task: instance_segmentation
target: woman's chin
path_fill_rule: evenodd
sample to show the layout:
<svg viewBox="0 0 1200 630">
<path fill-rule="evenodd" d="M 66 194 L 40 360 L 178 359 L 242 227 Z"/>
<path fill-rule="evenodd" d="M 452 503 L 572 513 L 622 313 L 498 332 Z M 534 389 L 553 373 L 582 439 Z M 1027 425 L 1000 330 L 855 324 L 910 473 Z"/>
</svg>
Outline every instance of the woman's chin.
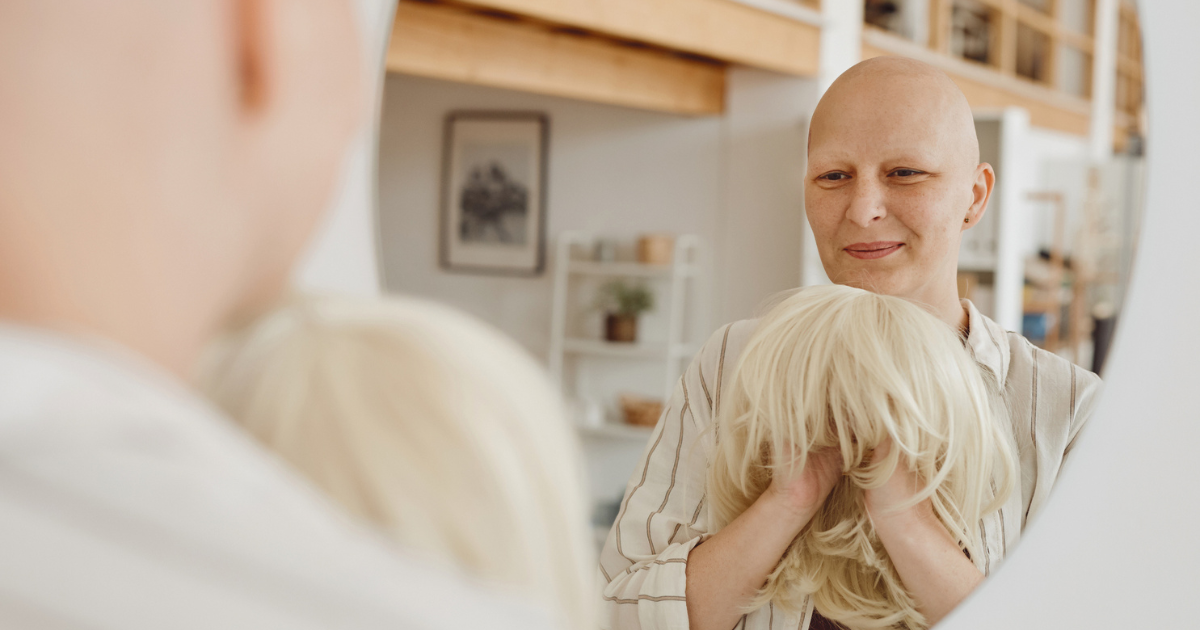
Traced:
<svg viewBox="0 0 1200 630">
<path fill-rule="evenodd" d="M 846 271 L 831 279 L 834 283 L 865 290 L 884 295 L 903 297 L 907 296 L 906 285 L 899 273 L 881 270 L 860 270 Z"/>
</svg>

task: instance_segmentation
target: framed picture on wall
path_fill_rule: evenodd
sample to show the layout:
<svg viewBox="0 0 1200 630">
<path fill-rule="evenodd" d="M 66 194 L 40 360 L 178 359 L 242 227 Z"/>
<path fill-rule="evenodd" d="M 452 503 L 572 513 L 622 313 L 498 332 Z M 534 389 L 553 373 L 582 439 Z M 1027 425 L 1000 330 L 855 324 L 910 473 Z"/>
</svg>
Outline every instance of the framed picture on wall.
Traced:
<svg viewBox="0 0 1200 630">
<path fill-rule="evenodd" d="M 538 275 L 543 271 L 545 262 L 545 198 L 548 138 L 548 119 L 544 114 L 524 112 L 452 112 L 446 117 L 443 155 L 442 202 L 440 221 L 440 263 L 443 268 L 459 272 L 516 275 Z"/>
</svg>

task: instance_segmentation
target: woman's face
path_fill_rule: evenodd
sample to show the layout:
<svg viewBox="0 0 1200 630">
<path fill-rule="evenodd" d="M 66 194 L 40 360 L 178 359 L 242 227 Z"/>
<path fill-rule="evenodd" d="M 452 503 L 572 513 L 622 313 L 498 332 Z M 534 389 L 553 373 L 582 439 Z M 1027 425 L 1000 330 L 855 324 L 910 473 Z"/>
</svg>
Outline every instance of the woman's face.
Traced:
<svg viewBox="0 0 1200 630">
<path fill-rule="evenodd" d="M 844 90 L 814 116 L 805 186 L 806 211 L 826 273 L 833 282 L 930 303 L 936 302 L 936 293 L 954 285 L 962 231 L 972 226 L 983 212 L 993 176 L 990 165 L 976 165 L 964 148 L 962 122 L 938 114 L 937 99 L 920 93 L 920 85 L 876 84 L 874 90 Z M 981 203 L 976 183 L 987 179 Z"/>
</svg>

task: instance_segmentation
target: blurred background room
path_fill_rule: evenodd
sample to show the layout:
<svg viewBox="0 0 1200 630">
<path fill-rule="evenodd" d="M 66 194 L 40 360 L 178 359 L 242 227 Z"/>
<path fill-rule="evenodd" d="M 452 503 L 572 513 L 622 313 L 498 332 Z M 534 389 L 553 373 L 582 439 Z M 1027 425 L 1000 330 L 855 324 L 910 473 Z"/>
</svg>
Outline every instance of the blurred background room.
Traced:
<svg viewBox="0 0 1200 630">
<path fill-rule="evenodd" d="M 387 53 L 378 153 L 379 269 L 386 292 L 430 298 L 461 308 L 504 332 L 544 363 L 561 388 L 586 453 L 597 531 L 607 532 L 630 474 L 651 437 L 665 395 L 701 343 L 724 322 L 752 317 L 773 294 L 799 286 L 827 282 L 805 221 L 803 188 L 807 121 L 823 90 L 845 69 L 864 58 L 896 54 L 928 62 L 950 74 L 974 107 L 982 159 L 995 167 L 998 180 L 984 220 L 964 234 L 959 275 L 960 293 L 998 323 L 1090 370 L 1100 371 L 1123 303 L 1143 205 L 1143 86 L 1138 8 L 1132 0 L 469 0 L 450 2 L 400 0 Z"/>
</svg>

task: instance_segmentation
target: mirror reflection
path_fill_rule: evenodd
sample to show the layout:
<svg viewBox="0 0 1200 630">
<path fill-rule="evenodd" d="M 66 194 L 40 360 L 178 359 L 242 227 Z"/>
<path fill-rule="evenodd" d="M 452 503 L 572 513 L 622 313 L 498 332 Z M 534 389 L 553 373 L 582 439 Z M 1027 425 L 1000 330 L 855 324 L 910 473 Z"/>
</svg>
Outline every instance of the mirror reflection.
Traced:
<svg viewBox="0 0 1200 630">
<path fill-rule="evenodd" d="M 15 0 L 0 9 L 0 426 L 6 431 L 0 478 L 0 624 L 4 627 L 224 627 L 742 629 L 925 628 L 939 624 L 1016 553 L 1085 440 L 1136 256 L 1144 181 L 1141 41 L 1133 0 L 395 0 L 55 3 Z M 365 180 L 377 171 L 377 209 Z M 380 81 L 362 82 L 364 58 Z"/>
<path fill-rule="evenodd" d="M 400 3 L 389 53 L 380 142 L 380 218 L 383 271 L 388 291 L 431 298 L 463 309 L 504 332 L 545 363 L 563 393 L 586 456 L 603 587 L 601 619 L 615 628 L 662 627 L 912 626 L 934 623 L 1001 561 L 1046 500 L 1060 466 L 1092 408 L 1133 262 L 1142 207 L 1144 116 L 1137 8 L 1132 2 L 936 0 L 872 0 L 856 3 L 781 1 L 711 2 L 600 12 L 534 3 Z M 753 597 L 807 522 L 776 532 L 753 520 L 767 503 L 753 500 L 718 526 L 706 501 L 718 404 L 761 332 L 756 323 L 786 291 L 831 282 L 907 298 L 962 332 L 967 349 L 997 386 L 1023 481 L 973 528 L 910 552 L 921 558 L 956 547 L 969 552 L 931 569 L 907 561 L 876 518 L 866 544 L 891 563 L 915 608 L 836 605 L 814 574 L 777 590 L 781 598 Z M 840 38 L 854 52 L 843 59 L 821 58 L 820 40 Z M 826 24 L 860 11 L 861 28 L 821 29 Z M 858 436 L 867 449 L 887 448 L 877 439 Z"/>
</svg>

